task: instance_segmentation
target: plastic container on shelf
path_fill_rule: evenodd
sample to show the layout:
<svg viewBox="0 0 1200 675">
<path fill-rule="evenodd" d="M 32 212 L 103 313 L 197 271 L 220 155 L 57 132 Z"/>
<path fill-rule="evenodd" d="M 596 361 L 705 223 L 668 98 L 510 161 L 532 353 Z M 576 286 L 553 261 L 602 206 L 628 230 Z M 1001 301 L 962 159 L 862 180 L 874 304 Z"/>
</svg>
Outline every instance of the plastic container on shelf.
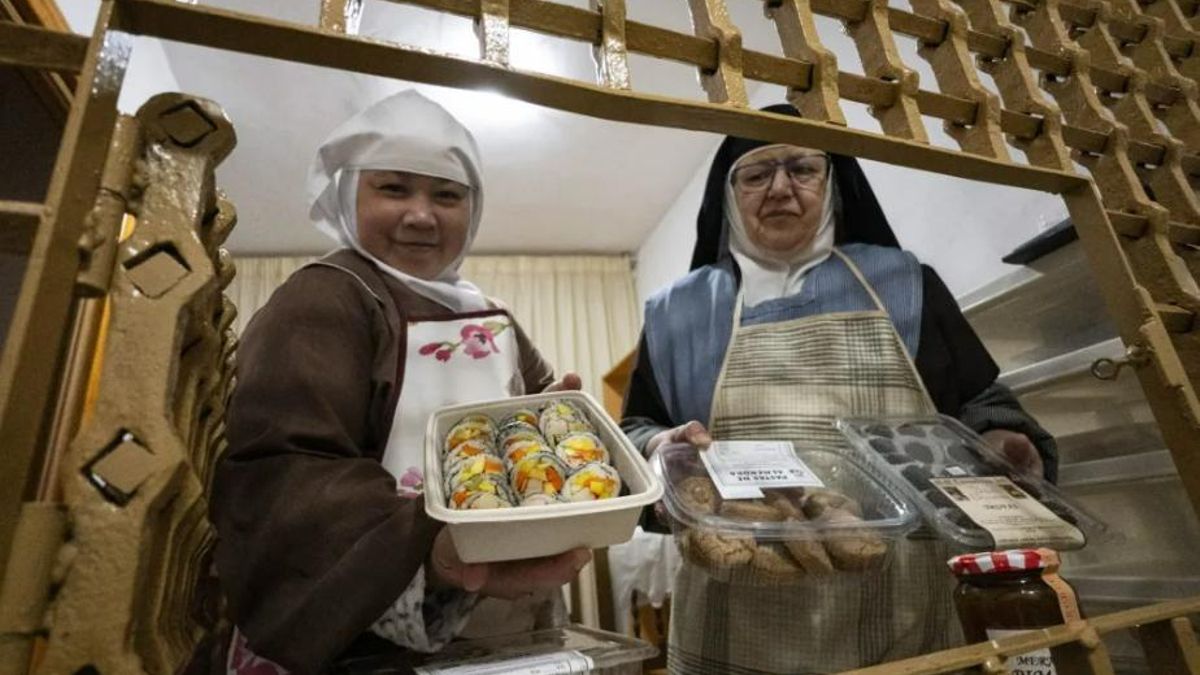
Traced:
<svg viewBox="0 0 1200 675">
<path fill-rule="evenodd" d="M 526 672 L 542 672 L 560 674 L 588 673 L 594 675 L 640 675 L 642 662 L 657 655 L 659 650 L 647 643 L 631 637 L 578 625 L 559 628 L 453 643 L 417 670 L 420 675 L 489 675 L 493 673 Z M 534 670 L 534 664 L 540 665 L 542 670 Z"/>
<path fill-rule="evenodd" d="M 554 555 L 576 547 L 597 548 L 627 541 L 632 535 L 643 508 L 661 499 L 663 488 L 647 463 L 611 418 L 591 396 L 582 392 L 567 391 L 541 394 L 452 406 L 437 410 L 428 421 L 425 443 L 425 510 L 430 517 L 445 523 L 461 559 L 469 563 L 492 562 Z M 483 413 L 497 422 L 519 410 L 532 409 L 539 410 L 556 400 L 571 402 L 584 413 L 595 428 L 596 434 L 610 453 L 612 465 L 620 476 L 623 488 L 619 496 L 591 501 L 473 510 L 456 510 L 448 507 L 442 462 L 442 447 L 451 428 L 466 416 Z"/>
<path fill-rule="evenodd" d="M 836 423 L 858 454 L 888 476 L 891 483 L 914 504 L 929 525 L 942 538 L 964 552 L 1041 546 L 1058 550 L 1081 549 L 1090 538 L 1108 537 L 1107 527 L 1038 474 L 1034 476 L 1015 467 L 980 436 L 955 419 L 943 414 L 913 417 L 871 418 L 843 418 Z"/>
<path fill-rule="evenodd" d="M 419 675 L 498 675 L 516 673 L 543 673 L 559 675 L 641 675 L 642 662 L 659 654 L 655 647 L 641 640 L 619 634 L 577 625 L 569 625 L 557 628 L 454 642 L 438 653 L 427 657 L 414 670 Z M 359 659 L 339 664 L 332 675 L 395 675 L 414 672 L 413 664 L 397 663 L 395 657 L 384 656 Z"/>
<path fill-rule="evenodd" d="M 813 479 L 806 487 L 761 488 L 762 497 L 723 499 L 702 460 L 699 449 L 682 443 L 658 449 L 655 463 L 664 484 L 664 502 L 677 541 L 685 558 L 722 581 L 763 585 L 785 585 L 815 575 L 876 570 L 888 565 L 895 540 L 917 527 L 916 511 L 868 466 L 833 450 L 813 447 L 791 448 Z"/>
</svg>

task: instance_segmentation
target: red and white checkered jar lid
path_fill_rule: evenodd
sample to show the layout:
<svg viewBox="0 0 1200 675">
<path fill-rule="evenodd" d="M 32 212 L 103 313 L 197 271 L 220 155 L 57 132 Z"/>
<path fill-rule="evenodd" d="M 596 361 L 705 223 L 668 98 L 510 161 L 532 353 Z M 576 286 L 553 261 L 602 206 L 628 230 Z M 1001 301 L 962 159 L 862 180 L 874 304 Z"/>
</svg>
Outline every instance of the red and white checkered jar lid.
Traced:
<svg viewBox="0 0 1200 675">
<path fill-rule="evenodd" d="M 974 553 L 956 556 L 948 561 L 948 565 L 954 574 L 962 576 L 1036 570 L 1058 566 L 1059 562 L 1057 553 L 1048 549 L 1016 549 L 1003 551 Z"/>
</svg>

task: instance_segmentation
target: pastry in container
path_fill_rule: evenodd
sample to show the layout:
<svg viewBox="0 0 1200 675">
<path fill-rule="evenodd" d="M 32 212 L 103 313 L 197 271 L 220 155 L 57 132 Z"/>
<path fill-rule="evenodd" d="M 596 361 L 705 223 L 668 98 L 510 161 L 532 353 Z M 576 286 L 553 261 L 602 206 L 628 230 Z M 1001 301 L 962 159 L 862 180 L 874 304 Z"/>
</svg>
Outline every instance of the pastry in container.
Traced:
<svg viewBox="0 0 1200 675">
<path fill-rule="evenodd" d="M 516 505 L 516 500 L 508 486 L 501 477 L 490 474 L 479 474 L 462 483 L 451 492 L 448 501 L 449 508 L 456 510 L 470 510 L 504 508 L 509 508 Z"/>
<path fill-rule="evenodd" d="M 662 484 L 637 450 L 598 402 L 584 392 L 562 391 L 448 406 L 430 415 L 425 438 L 425 509 L 430 517 L 445 524 L 461 560 L 469 563 L 492 562 L 550 556 L 579 547 L 600 548 L 628 540 L 646 507 L 661 500 Z M 504 422 L 502 435 L 532 430 L 514 416 L 519 411 L 542 410 L 554 403 L 566 402 L 590 423 L 610 455 L 611 465 L 622 479 L 621 493 L 613 498 L 578 502 L 562 502 L 559 497 L 568 472 L 536 429 L 537 439 L 523 438 L 515 442 L 538 440 L 537 451 L 522 459 L 505 478 L 486 473 L 469 479 L 451 494 L 446 491 L 445 442 L 451 430 L 473 414 Z M 476 437 L 487 437 L 487 424 L 481 420 L 464 426 L 480 426 L 484 431 Z M 519 496 L 512 489 L 514 477 L 523 490 Z"/>
<path fill-rule="evenodd" d="M 573 472 L 588 464 L 597 463 L 609 464 L 610 459 L 609 452 L 600 439 L 594 433 L 586 432 L 576 432 L 568 435 L 558 442 L 555 447 L 555 454 L 567 467 L 569 471 Z"/>
<path fill-rule="evenodd" d="M 475 456 L 463 459 L 447 467 L 445 478 L 446 490 L 451 493 L 462 484 L 471 479 L 481 475 L 488 475 L 495 476 L 497 480 L 505 480 L 506 472 L 503 461 L 491 454 L 480 454 Z"/>
<path fill-rule="evenodd" d="M 1076 550 L 1092 539 L 1112 536 L 1107 526 L 1051 483 L 1014 466 L 979 435 L 954 418 L 942 414 L 904 417 L 838 419 L 837 426 L 863 461 L 873 466 L 913 503 L 930 529 L 956 552 L 974 552 L 1010 548 L 1047 547 L 1059 550 Z M 981 524 L 968 511 L 986 519 L 980 496 L 1011 494 L 1011 502 L 986 502 L 992 512 L 1004 514 L 1003 518 Z M 1020 507 L 1013 512 L 1006 508 L 1011 505 Z"/>
<path fill-rule="evenodd" d="M 563 500 L 572 502 L 600 500 L 614 498 L 620 494 L 622 485 L 619 474 L 612 466 L 599 462 L 592 462 L 578 469 L 569 476 L 561 494 Z"/>
<path fill-rule="evenodd" d="M 555 445 L 569 434 L 577 432 L 595 432 L 595 429 L 578 406 L 566 399 L 558 399 L 545 406 L 540 413 L 538 426 L 543 435 L 551 446 Z"/>
<path fill-rule="evenodd" d="M 446 456 L 444 460 L 444 466 L 450 467 L 463 460 L 485 454 L 488 455 L 497 456 L 496 450 L 494 446 L 484 438 L 478 437 L 460 443 L 451 450 Z"/>
<path fill-rule="evenodd" d="M 817 479 L 818 485 L 761 488 L 761 497 L 724 499 L 708 473 L 696 448 L 684 443 L 661 447 L 655 455 L 665 483 L 664 500 L 675 540 L 685 558 L 722 582 L 755 585 L 785 585 L 820 575 L 876 573 L 890 566 L 895 542 L 917 526 L 916 514 L 912 507 L 870 468 L 835 450 L 816 447 L 795 448 L 796 455 Z"/>
<path fill-rule="evenodd" d="M 443 452 L 447 453 L 465 441 L 480 438 L 484 439 L 494 444 L 498 430 L 496 424 L 490 417 L 480 414 L 473 414 L 465 417 L 456 423 L 448 432 L 443 447 Z"/>
<path fill-rule="evenodd" d="M 521 440 L 507 445 L 504 454 L 504 460 L 510 471 L 523 459 L 527 456 L 538 453 L 552 453 L 551 448 L 540 440 Z"/>
<path fill-rule="evenodd" d="M 536 428 L 538 424 L 538 415 L 534 410 L 527 408 L 521 408 L 509 414 L 502 419 L 500 425 L 502 428 L 514 423 L 520 423 L 527 424 Z"/>
<path fill-rule="evenodd" d="M 566 480 L 567 472 L 566 467 L 550 452 L 536 452 L 525 457 L 513 465 L 511 473 L 511 486 L 519 499 L 538 494 L 556 496 L 561 493 Z"/>
</svg>

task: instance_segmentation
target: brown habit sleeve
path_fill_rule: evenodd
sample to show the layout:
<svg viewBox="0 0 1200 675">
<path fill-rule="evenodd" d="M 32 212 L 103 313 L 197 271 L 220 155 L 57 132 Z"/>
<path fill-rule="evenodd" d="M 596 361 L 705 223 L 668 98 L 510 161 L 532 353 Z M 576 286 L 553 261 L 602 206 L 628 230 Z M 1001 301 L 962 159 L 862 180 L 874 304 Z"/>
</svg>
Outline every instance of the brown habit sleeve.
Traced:
<svg viewBox="0 0 1200 675">
<path fill-rule="evenodd" d="M 427 555 L 438 526 L 425 516 L 422 501 L 398 498 L 392 476 L 379 464 L 379 452 L 386 440 L 387 426 L 378 423 L 391 394 L 383 346 L 393 338 L 378 302 L 351 276 L 332 268 L 310 267 L 291 277 L 252 322 L 239 347 L 237 384 L 228 413 L 229 452 L 217 468 L 211 512 L 219 534 L 216 561 L 232 616 L 255 652 L 298 673 L 318 673 L 383 613 L 407 586 Z"/>
<path fill-rule="evenodd" d="M 542 356 L 518 322 L 514 318 L 513 323 L 519 351 L 519 363 L 526 394 L 539 393 L 555 381 L 553 368 Z"/>
</svg>

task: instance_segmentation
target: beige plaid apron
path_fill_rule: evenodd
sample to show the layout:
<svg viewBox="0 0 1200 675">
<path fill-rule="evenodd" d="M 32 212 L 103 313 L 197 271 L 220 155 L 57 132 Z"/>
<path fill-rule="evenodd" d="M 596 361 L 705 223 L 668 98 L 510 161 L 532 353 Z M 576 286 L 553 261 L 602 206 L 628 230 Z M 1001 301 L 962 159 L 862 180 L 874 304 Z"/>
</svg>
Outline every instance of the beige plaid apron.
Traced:
<svg viewBox="0 0 1200 675">
<path fill-rule="evenodd" d="M 685 559 L 674 588 L 668 656 L 669 671 L 674 674 L 741 673 L 822 673 L 839 671 L 943 648 L 958 638 L 951 601 L 952 580 L 945 567 L 946 551 L 937 541 L 909 539 L 900 541 L 884 570 L 863 573 L 845 572 L 811 577 L 788 585 L 766 586 L 733 578 L 719 581 Z M 876 293 L 851 260 L 835 250 L 872 298 L 876 310 L 835 313 L 768 324 L 740 327 L 742 299 L 738 296 L 730 343 L 712 401 L 711 432 L 715 439 L 787 439 L 799 445 L 816 445 L 848 452 L 845 440 L 832 424 L 840 416 L 882 416 L 936 411 L 900 338 Z"/>
</svg>

